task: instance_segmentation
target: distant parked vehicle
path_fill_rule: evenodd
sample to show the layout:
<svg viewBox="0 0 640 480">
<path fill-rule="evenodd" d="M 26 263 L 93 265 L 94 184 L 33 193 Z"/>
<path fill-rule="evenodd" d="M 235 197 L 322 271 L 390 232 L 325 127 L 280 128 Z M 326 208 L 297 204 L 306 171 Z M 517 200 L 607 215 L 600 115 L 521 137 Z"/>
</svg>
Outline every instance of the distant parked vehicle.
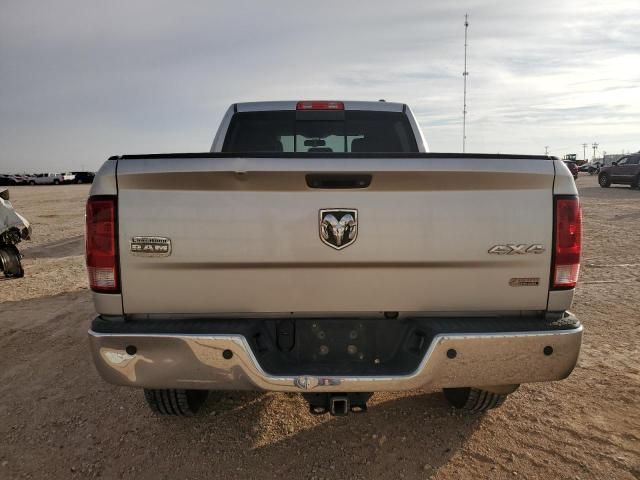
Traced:
<svg viewBox="0 0 640 480">
<path fill-rule="evenodd" d="M 612 184 L 628 184 L 632 188 L 640 188 L 640 153 L 625 156 L 608 166 L 601 167 L 598 179 L 599 185 L 604 188 L 608 188 Z"/>
<path fill-rule="evenodd" d="M 18 182 L 15 175 L 1 174 L 0 175 L 0 186 L 11 186 L 16 185 L 19 183 Z"/>
<path fill-rule="evenodd" d="M 577 166 L 575 161 L 565 160 L 564 161 L 565 165 L 566 164 L 574 179 L 575 180 L 577 180 L 579 171 L 578 166 Z"/>
<path fill-rule="evenodd" d="M 31 177 L 30 175 L 24 174 L 18 174 L 12 176 L 15 177 L 16 183 L 18 185 L 27 185 Z"/>
<path fill-rule="evenodd" d="M 29 185 L 58 185 L 63 183 L 64 179 L 63 175 L 54 173 L 45 173 L 41 174 L 36 174 L 31 176 L 29 180 Z"/>
<path fill-rule="evenodd" d="M 74 173 L 70 172 L 65 172 L 67 173 L 62 174 L 62 183 L 67 184 L 75 183 L 75 181 L 76 177 Z"/>
<path fill-rule="evenodd" d="M 77 172 L 70 172 L 75 175 L 75 183 L 78 184 L 89 183 L 93 183 L 94 178 L 96 173 L 92 172 L 85 172 L 79 171 Z"/>
<path fill-rule="evenodd" d="M 599 161 L 594 163 L 586 163 L 582 165 L 579 167 L 579 171 L 582 172 L 588 173 L 591 175 L 598 174 L 602 165 Z"/>
<path fill-rule="evenodd" d="M 16 185 L 25 185 L 29 182 L 30 176 L 22 174 L 0 174 L 0 185 L 7 185 L 11 186 Z"/>
</svg>

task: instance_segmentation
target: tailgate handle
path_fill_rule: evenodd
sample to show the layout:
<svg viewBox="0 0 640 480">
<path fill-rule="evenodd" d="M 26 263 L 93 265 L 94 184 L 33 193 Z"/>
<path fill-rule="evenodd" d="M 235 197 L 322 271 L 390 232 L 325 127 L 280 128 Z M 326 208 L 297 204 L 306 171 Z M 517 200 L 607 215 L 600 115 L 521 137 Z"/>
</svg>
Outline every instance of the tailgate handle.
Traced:
<svg viewBox="0 0 640 480">
<path fill-rule="evenodd" d="M 330 189 L 355 189 L 366 188 L 370 186 L 372 178 L 372 176 L 368 174 L 306 174 L 306 180 L 307 186 L 311 188 Z"/>
</svg>

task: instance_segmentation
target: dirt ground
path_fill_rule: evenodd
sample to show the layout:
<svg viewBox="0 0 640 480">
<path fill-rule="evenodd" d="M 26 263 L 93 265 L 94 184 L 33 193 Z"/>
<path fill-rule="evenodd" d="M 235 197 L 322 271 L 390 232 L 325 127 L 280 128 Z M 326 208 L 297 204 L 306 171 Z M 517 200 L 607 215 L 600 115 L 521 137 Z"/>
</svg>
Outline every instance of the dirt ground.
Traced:
<svg viewBox="0 0 640 480">
<path fill-rule="evenodd" d="M 140 391 L 108 385 L 100 379 L 89 358 L 86 333 L 93 311 L 83 266 L 83 209 L 88 186 L 11 188 L 14 207 L 33 222 L 34 239 L 21 245 L 25 255 L 26 277 L 18 280 L 0 280 L 0 478 L 119 478 L 332 479 L 413 478 L 640 479 L 640 191 L 624 187 L 600 189 L 594 176 L 578 179 L 584 207 L 585 233 L 582 274 L 573 309 L 587 328 L 579 364 L 567 381 L 522 386 L 501 408 L 481 416 L 462 416 L 450 410 L 440 393 L 375 394 L 367 414 L 338 418 L 311 416 L 299 396 L 286 394 L 228 393 L 212 395 L 203 415 L 193 419 L 161 419 L 148 412 Z"/>
</svg>

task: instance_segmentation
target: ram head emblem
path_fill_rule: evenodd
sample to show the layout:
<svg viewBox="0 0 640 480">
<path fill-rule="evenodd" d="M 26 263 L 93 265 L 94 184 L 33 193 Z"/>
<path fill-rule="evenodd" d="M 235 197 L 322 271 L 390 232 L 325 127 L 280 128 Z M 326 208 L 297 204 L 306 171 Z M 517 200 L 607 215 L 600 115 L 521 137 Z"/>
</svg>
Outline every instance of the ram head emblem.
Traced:
<svg viewBox="0 0 640 480">
<path fill-rule="evenodd" d="M 350 245 L 356 240 L 358 227 L 357 218 L 357 210 L 353 209 L 328 209 L 324 210 L 320 210 L 320 237 L 322 242 L 337 250 L 342 249 Z"/>
</svg>

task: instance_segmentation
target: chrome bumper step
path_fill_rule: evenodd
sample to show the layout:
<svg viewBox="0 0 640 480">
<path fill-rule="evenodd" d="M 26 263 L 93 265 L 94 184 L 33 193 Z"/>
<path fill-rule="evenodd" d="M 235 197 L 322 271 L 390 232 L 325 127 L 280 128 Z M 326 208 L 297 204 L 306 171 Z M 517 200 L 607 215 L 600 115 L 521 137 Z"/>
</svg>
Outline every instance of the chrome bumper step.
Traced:
<svg viewBox="0 0 640 480">
<path fill-rule="evenodd" d="M 417 368 L 410 373 L 395 375 L 329 375 L 307 374 L 303 370 L 297 374 L 275 375 L 267 373 L 260 365 L 245 336 L 240 334 L 100 333 L 90 330 L 89 335 L 91 348 L 98 371 L 105 380 L 114 384 L 148 388 L 168 388 L 222 390 L 253 390 L 299 392 L 365 392 L 410 390 L 414 389 L 435 390 L 442 388 L 514 384 L 565 379 L 576 365 L 580 350 L 583 328 L 579 324 L 576 328 L 544 331 L 534 331 L 466 333 L 440 333 L 434 336 Z"/>
</svg>

